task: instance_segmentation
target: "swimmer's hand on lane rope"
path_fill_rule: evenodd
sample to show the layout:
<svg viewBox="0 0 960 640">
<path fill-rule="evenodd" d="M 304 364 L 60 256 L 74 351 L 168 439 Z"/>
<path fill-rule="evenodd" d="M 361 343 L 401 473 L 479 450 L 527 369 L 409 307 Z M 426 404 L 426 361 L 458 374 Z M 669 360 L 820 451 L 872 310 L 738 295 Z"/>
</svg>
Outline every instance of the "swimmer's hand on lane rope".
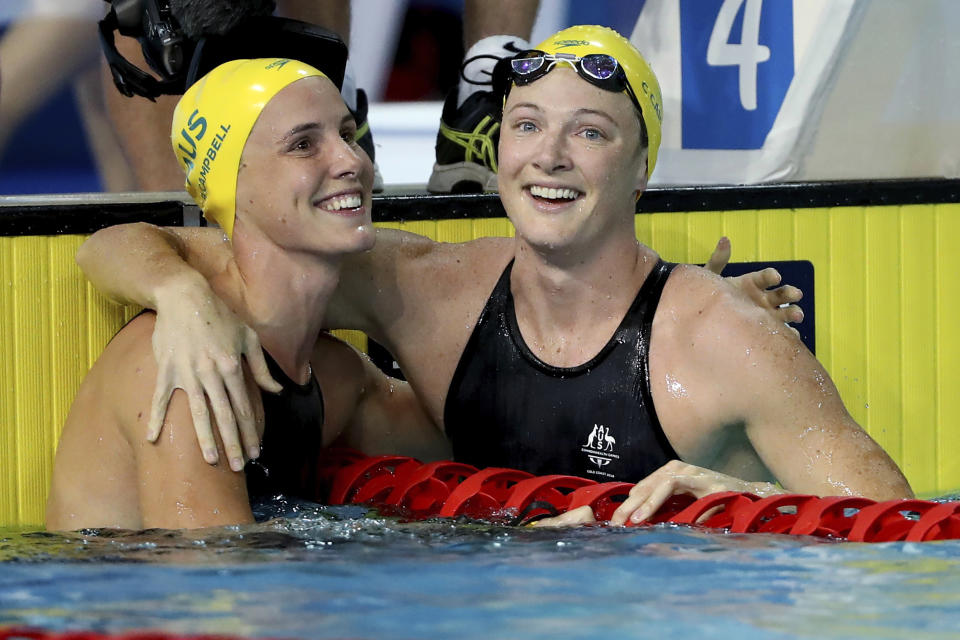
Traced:
<svg viewBox="0 0 960 640">
<path fill-rule="evenodd" d="M 789 285 L 770 288 L 780 284 L 782 277 L 776 269 L 769 267 L 762 270 L 734 277 L 728 277 L 727 280 L 745 294 L 757 305 L 772 313 L 777 320 L 785 324 L 802 322 L 804 317 L 803 310 L 795 304 L 800 301 L 803 294 L 799 288 Z M 731 243 L 727 237 L 722 237 L 704 267 L 716 274 L 721 275 L 731 256 Z M 799 333 L 794 327 L 789 327 L 798 337 Z"/>
<path fill-rule="evenodd" d="M 785 493 L 774 484 L 765 482 L 751 482 L 708 469 L 689 464 L 678 460 L 672 460 L 646 477 L 631 489 L 628 497 L 617 509 L 611 518 L 611 525 L 624 525 L 629 521 L 634 524 L 639 524 L 655 514 L 671 496 L 683 494 L 691 495 L 698 499 L 714 493 L 724 491 L 747 492 L 762 497 Z M 712 513 L 708 512 L 701 517 L 700 521 L 707 519 Z"/>
<path fill-rule="evenodd" d="M 260 446 L 254 418 L 244 379 L 242 361 L 245 357 L 256 382 L 264 390 L 276 393 L 283 388 L 270 374 L 256 333 L 239 320 L 212 290 L 204 278 L 200 278 L 187 284 L 179 284 L 158 294 L 158 312 L 152 342 L 158 368 L 156 385 L 146 437 L 152 443 L 159 437 L 171 395 L 179 387 L 187 394 L 198 442 L 206 463 L 215 464 L 220 459 L 213 434 L 207 402 L 209 398 L 231 469 L 238 471 L 244 467 L 244 450 L 249 458 L 257 458 Z"/>
<path fill-rule="evenodd" d="M 746 492 L 765 497 L 785 492 L 772 484 L 764 482 L 749 482 L 708 469 L 685 463 L 674 459 L 652 473 L 632 488 L 628 497 L 614 513 L 610 521 L 611 525 L 640 524 L 656 513 L 671 496 L 683 494 L 691 495 L 698 499 L 717 492 L 726 491 Z M 594 514 L 589 506 L 583 506 L 555 517 L 542 519 L 533 524 L 537 526 L 563 527 L 595 522 Z M 699 520 L 704 521 L 714 513 L 709 510 Z"/>
</svg>

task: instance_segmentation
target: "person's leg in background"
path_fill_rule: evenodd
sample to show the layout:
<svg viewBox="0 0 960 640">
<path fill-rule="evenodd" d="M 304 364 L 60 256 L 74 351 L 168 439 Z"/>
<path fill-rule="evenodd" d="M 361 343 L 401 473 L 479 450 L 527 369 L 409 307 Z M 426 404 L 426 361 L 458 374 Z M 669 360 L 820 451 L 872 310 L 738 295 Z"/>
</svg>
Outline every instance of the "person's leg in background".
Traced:
<svg viewBox="0 0 960 640">
<path fill-rule="evenodd" d="M 159 96 L 155 102 L 139 96 L 129 98 L 120 94 L 113 85 L 108 67 L 104 62 L 102 74 L 105 102 L 110 120 L 120 140 L 130 166 L 135 174 L 137 189 L 144 191 L 178 191 L 183 189 L 183 174 L 172 155 L 168 153 L 170 124 L 178 96 Z M 286 17 L 321 26 L 335 33 L 348 43 L 350 18 L 350 0 L 280 0 L 277 13 Z M 138 42 L 133 38 L 117 35 L 116 41 L 119 52 L 133 64 L 144 70 L 149 69 Z M 347 104 L 356 111 L 356 97 L 353 105 Z"/>
<path fill-rule="evenodd" d="M 499 132 L 498 114 L 500 107 L 490 90 L 490 79 L 497 60 L 530 48 L 529 40 L 539 6 L 539 0 L 465 0 L 463 20 L 465 55 L 459 86 L 445 101 L 436 147 L 436 163 L 427 185 L 428 190 L 435 193 L 496 191 L 496 151 Z"/>
<path fill-rule="evenodd" d="M 94 63 L 77 74 L 73 84 L 73 92 L 78 111 L 82 121 L 88 145 L 101 181 L 103 192 L 127 192 L 136 190 L 136 177 L 124 153 L 119 140 L 110 122 L 103 97 L 102 80 L 98 65 Z"/>
<path fill-rule="evenodd" d="M 102 94 L 109 120 L 118 138 L 125 157 L 134 174 L 136 191 L 183 191 L 184 178 L 173 154 L 168 153 L 172 115 L 179 96 L 158 96 L 155 103 L 141 96 L 126 97 L 119 92 L 114 85 L 109 68 L 104 59 L 101 70 Z M 149 70 L 137 39 L 117 34 L 116 45 L 120 54 L 133 64 L 143 70 Z"/>
</svg>

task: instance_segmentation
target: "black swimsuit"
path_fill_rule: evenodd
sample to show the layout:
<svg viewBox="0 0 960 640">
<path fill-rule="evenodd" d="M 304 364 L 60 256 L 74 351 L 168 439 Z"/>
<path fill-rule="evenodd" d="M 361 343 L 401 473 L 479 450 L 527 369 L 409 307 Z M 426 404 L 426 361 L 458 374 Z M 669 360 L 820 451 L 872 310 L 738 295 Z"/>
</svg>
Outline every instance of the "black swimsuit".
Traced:
<svg viewBox="0 0 960 640">
<path fill-rule="evenodd" d="M 260 457 L 248 463 L 245 468 L 248 493 L 251 501 L 281 494 L 311 500 L 321 500 L 323 487 L 318 477 L 318 459 L 322 446 L 322 430 L 324 418 L 323 398 L 318 382 L 312 375 L 308 383 L 300 385 L 292 381 L 268 354 L 264 352 L 271 375 L 284 387 L 280 394 L 261 392 L 265 419 L 265 424 Z"/>
<path fill-rule="evenodd" d="M 481 467 L 494 466 L 516 468 L 536 474 L 570 474 L 605 481 L 614 480 L 636 482 L 677 456 L 664 434 L 654 410 L 650 388 L 648 353 L 652 323 L 664 285 L 675 265 L 658 260 L 615 333 L 595 358 L 575 368 L 558 368 L 542 362 L 526 346 L 518 328 L 510 285 L 511 262 L 506 268 L 491 295 L 464 350 L 450 386 L 445 406 L 445 427 L 457 461 Z"/>
</svg>

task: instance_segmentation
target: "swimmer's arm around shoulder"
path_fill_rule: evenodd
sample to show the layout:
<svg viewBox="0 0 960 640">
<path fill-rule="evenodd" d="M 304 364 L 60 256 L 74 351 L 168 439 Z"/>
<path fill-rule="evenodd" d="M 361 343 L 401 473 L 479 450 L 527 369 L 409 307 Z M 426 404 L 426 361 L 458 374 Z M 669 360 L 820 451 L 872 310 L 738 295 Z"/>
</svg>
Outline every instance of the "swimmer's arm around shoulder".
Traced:
<svg viewBox="0 0 960 640">
<path fill-rule="evenodd" d="M 144 441 L 142 433 L 156 373 L 150 342 L 154 321 L 154 314 L 145 314 L 132 321 L 111 341 L 86 378 L 70 412 L 59 449 L 54 485 L 60 496 L 70 498 L 51 514 L 56 517 L 48 526 L 75 529 L 81 526 L 120 526 L 126 528 L 192 528 L 252 521 L 243 475 L 231 471 L 226 465 L 212 466 L 205 464 L 197 453 L 191 414 L 184 394 L 175 394 L 164 423 L 164 437 L 154 444 Z M 67 522 L 63 517 L 64 511 L 76 515 Z"/>
<path fill-rule="evenodd" d="M 257 383 L 266 390 L 276 392 L 281 388 L 270 375 L 256 334 L 239 320 L 216 295 L 207 280 L 223 270 L 231 258 L 231 251 L 222 232 L 212 229 L 160 228 L 143 222 L 111 227 L 97 232 L 82 245 L 77 254 L 77 262 L 98 289 L 118 301 L 136 303 L 158 312 L 153 347 L 158 366 L 157 385 L 145 436 L 152 442 L 158 438 L 171 394 L 178 388 L 186 391 L 194 418 L 198 440 L 205 459 L 212 464 L 220 459 L 214 440 L 206 397 L 210 400 L 231 465 L 236 469 L 243 468 L 241 441 L 248 455 L 255 458 L 260 446 L 243 380 L 241 359 L 246 358 Z"/>
<path fill-rule="evenodd" d="M 175 291 L 191 288 L 210 289 L 204 276 L 223 268 L 230 255 L 229 245 L 222 233 L 215 229 L 199 228 L 164 228 L 146 223 L 133 223 L 108 227 L 93 234 L 81 245 L 76 256 L 77 263 L 94 286 L 111 300 L 123 304 L 134 304 L 154 309 L 173 296 Z"/>
</svg>

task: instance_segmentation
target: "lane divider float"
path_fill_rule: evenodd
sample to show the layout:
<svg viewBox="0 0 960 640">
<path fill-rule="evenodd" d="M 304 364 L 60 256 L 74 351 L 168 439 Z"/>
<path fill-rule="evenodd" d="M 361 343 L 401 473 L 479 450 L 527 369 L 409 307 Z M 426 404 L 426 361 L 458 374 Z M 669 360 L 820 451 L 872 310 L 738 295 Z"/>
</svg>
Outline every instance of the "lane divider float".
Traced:
<svg viewBox="0 0 960 640">
<path fill-rule="evenodd" d="M 322 483 L 331 488 L 326 502 L 333 505 L 358 504 L 377 508 L 385 513 L 415 520 L 436 517 L 464 517 L 495 522 L 521 524 L 583 506 L 591 507 L 598 522 L 608 521 L 634 485 L 623 482 L 599 483 L 591 479 L 560 475 L 535 476 L 527 472 L 504 468 L 479 468 L 450 461 L 426 463 L 404 456 L 366 456 L 350 449 L 326 449 L 320 471 Z M 783 494 L 762 498 L 745 492 L 720 492 L 697 499 L 688 495 L 675 495 L 643 524 L 670 523 L 699 526 L 736 533 L 769 533 L 816 536 L 858 542 L 928 541 L 960 538 L 960 502 L 941 502 L 912 499 L 878 502 L 862 497 L 823 497 L 795 494 Z"/>
</svg>

